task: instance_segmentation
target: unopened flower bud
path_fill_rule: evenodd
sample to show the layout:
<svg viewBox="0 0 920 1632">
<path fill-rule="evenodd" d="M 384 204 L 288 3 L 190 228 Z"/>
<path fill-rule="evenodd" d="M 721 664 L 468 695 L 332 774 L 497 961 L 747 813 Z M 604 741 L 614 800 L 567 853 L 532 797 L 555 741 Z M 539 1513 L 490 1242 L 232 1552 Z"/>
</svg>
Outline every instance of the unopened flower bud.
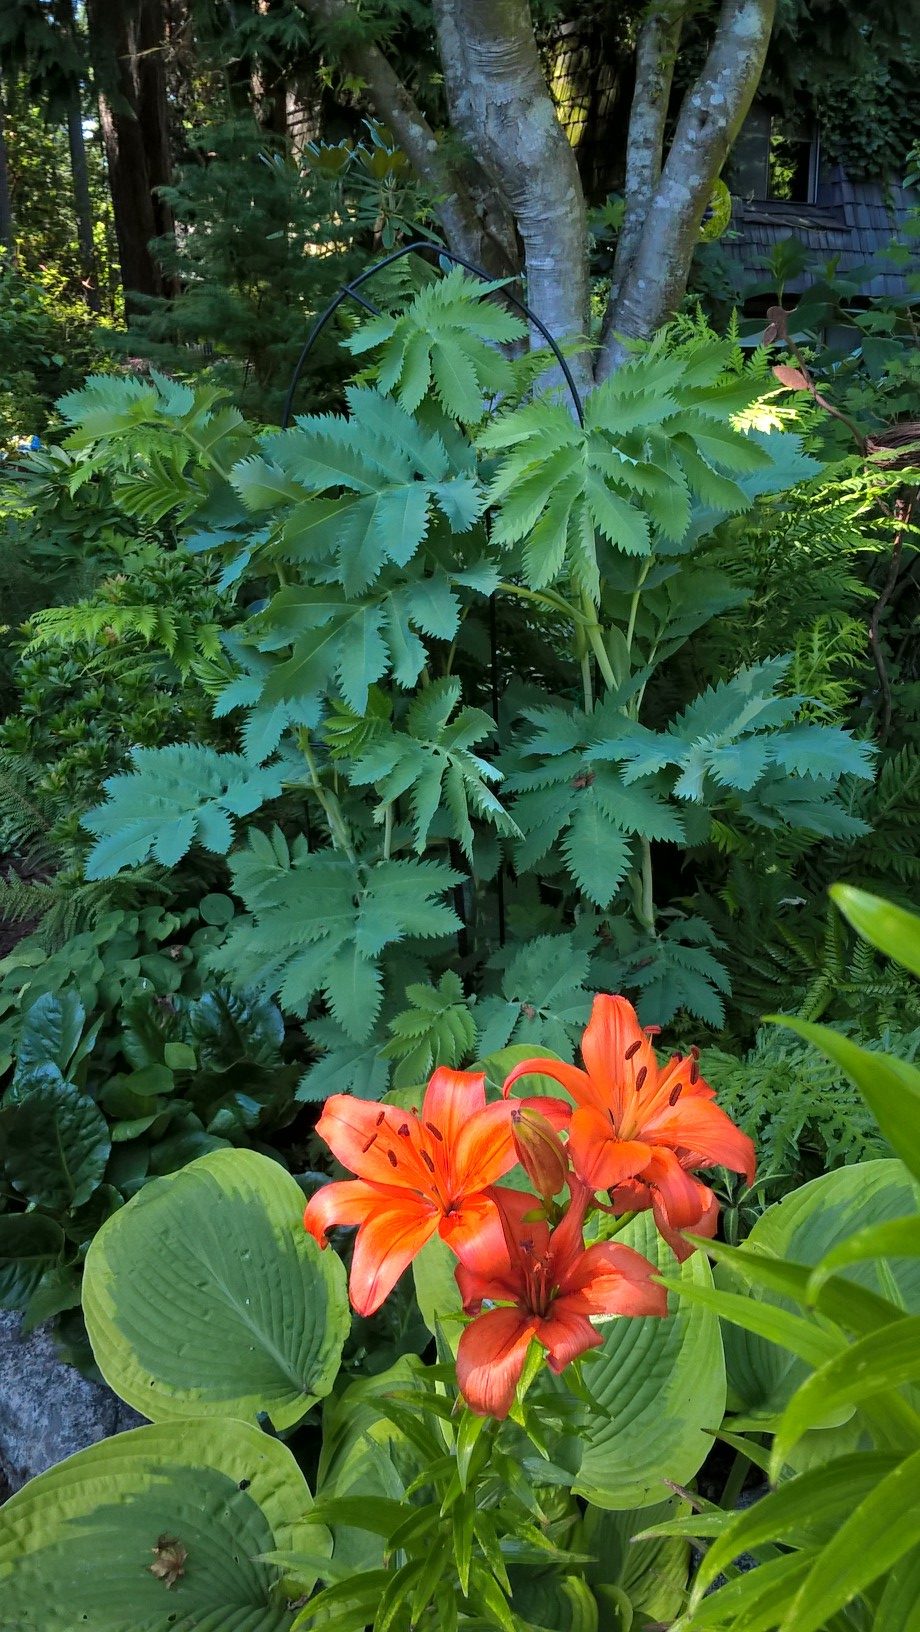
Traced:
<svg viewBox="0 0 920 1632">
<path fill-rule="evenodd" d="M 567 1183 L 569 1167 L 566 1147 L 550 1123 L 539 1111 L 527 1106 L 514 1106 L 511 1115 L 512 1134 L 517 1158 L 527 1174 L 538 1194 L 549 1200 L 558 1194 Z"/>
</svg>

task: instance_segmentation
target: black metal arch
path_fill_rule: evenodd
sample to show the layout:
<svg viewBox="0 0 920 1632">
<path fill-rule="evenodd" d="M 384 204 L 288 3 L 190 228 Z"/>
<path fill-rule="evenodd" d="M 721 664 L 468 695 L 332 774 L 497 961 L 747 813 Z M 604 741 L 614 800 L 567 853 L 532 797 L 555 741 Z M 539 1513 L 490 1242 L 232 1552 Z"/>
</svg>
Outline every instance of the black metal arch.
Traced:
<svg viewBox="0 0 920 1632">
<path fill-rule="evenodd" d="M 415 240 L 386 256 L 343 285 L 311 326 L 290 380 L 281 417 L 281 428 L 286 429 L 290 423 L 294 395 L 307 358 L 326 324 L 346 299 L 351 298 L 375 316 L 379 311 L 359 293 L 360 287 L 383 269 L 409 254 L 424 254 L 460 266 L 484 283 L 494 282 L 486 271 L 431 240 Z M 553 353 L 568 387 L 580 425 L 584 426 L 584 413 L 582 401 L 569 366 L 557 342 L 540 318 L 506 286 L 498 292 L 538 331 Z"/>
</svg>

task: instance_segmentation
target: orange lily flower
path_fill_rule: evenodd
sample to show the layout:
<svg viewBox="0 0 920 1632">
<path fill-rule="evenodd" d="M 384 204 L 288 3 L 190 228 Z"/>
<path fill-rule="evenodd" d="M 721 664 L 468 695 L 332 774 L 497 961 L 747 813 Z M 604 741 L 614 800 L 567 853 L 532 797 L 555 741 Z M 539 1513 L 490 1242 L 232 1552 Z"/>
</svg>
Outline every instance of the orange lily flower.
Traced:
<svg viewBox="0 0 920 1632">
<path fill-rule="evenodd" d="M 604 1342 L 591 1317 L 619 1315 L 666 1315 L 666 1292 L 650 1279 L 658 1270 L 636 1251 L 612 1241 L 584 1247 L 583 1223 L 589 1192 L 576 1183 L 568 1212 L 552 1232 L 545 1220 L 532 1217 L 541 1207 L 536 1197 L 504 1189 L 494 1190 L 495 1215 L 492 1224 L 475 1239 L 461 1242 L 455 1246 L 460 1262 L 455 1273 L 465 1311 L 479 1316 L 462 1332 L 457 1353 L 457 1379 L 462 1393 L 475 1413 L 502 1418 L 508 1416 L 532 1338 L 545 1347 L 550 1368 L 557 1373 L 578 1356 Z M 480 1313 L 484 1303 L 507 1303 Z"/>
<path fill-rule="evenodd" d="M 719 1207 L 710 1189 L 692 1174 L 694 1169 L 720 1165 L 744 1174 L 749 1184 L 754 1181 L 755 1155 L 753 1143 L 714 1102 L 714 1090 L 699 1074 L 697 1049 L 687 1058 L 675 1055 L 662 1067 L 632 1005 L 621 996 L 598 995 L 594 1001 L 591 1017 L 582 1039 L 583 1070 L 554 1060 L 533 1058 L 520 1062 L 505 1081 L 504 1093 L 522 1076 L 537 1072 L 558 1081 L 577 1102 L 568 1129 L 568 1148 L 577 1177 L 592 1191 L 609 1191 L 612 1209 L 618 1213 L 652 1207 L 658 1229 L 680 1259 L 692 1250 L 679 1232 L 687 1230 L 713 1235 Z"/>
<path fill-rule="evenodd" d="M 503 1100 L 487 1106 L 484 1075 L 439 1068 L 429 1080 L 420 1113 L 337 1095 L 328 1098 L 316 1128 L 337 1159 L 358 1177 L 324 1186 L 310 1199 L 304 1214 L 304 1226 L 322 1246 L 332 1225 L 358 1225 L 349 1286 L 351 1304 L 361 1316 L 375 1313 L 425 1243 L 438 1233 L 453 1250 L 485 1228 L 495 1211 L 487 1190 L 515 1164 L 510 1104 Z M 562 1102 L 541 1098 L 534 1103 L 558 1125 L 568 1119 L 569 1107 Z"/>
</svg>

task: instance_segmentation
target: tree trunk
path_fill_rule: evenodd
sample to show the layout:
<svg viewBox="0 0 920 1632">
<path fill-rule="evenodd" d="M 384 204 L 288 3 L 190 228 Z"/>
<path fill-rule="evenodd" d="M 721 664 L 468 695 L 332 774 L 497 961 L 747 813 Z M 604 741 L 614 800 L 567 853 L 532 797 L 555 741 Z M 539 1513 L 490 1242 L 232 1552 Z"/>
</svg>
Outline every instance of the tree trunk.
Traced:
<svg viewBox="0 0 920 1632">
<path fill-rule="evenodd" d="M 172 217 L 167 205 L 154 190 L 168 182 L 170 176 L 164 56 L 165 24 L 161 0 L 87 0 L 91 52 L 99 88 L 99 106 L 127 313 L 144 307 L 134 296 L 158 296 L 171 292 L 150 250 L 151 240 L 172 230 Z"/>
<path fill-rule="evenodd" d="M 12 257 L 14 250 L 13 218 L 9 178 L 8 158 L 5 137 L 3 87 L 0 79 L 0 244 Z"/>
<path fill-rule="evenodd" d="M 93 232 L 93 223 L 86 152 L 83 129 L 83 117 L 79 94 L 75 92 L 67 108 L 67 123 L 80 263 L 84 297 L 90 310 L 97 314 L 101 308 L 96 269 Z"/>
<path fill-rule="evenodd" d="M 624 340 L 647 337 L 674 313 L 684 294 L 702 220 L 716 181 L 759 84 L 774 20 L 776 0 L 724 0 L 713 43 L 699 78 L 684 98 L 671 148 L 642 216 L 635 247 L 607 313 L 596 376 L 601 379 L 618 367 L 629 354 Z M 667 27 L 659 32 L 658 72 L 662 53 L 674 50 Z M 641 112 L 648 99 L 639 87 L 634 109 Z M 657 71 L 650 50 L 645 63 L 645 75 Z"/>
</svg>

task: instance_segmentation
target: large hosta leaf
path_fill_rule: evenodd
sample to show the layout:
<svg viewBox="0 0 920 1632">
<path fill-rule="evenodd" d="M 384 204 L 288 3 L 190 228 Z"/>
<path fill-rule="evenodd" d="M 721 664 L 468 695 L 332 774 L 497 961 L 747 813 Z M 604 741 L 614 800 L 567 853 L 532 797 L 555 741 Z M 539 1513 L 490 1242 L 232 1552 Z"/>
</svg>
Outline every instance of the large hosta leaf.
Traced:
<svg viewBox="0 0 920 1632">
<path fill-rule="evenodd" d="M 610 1322 L 603 1348 L 585 1370 L 586 1384 L 607 1415 L 589 1413 L 582 1428 L 584 1449 L 574 1491 L 602 1508 L 617 1510 L 648 1505 L 668 1497 L 665 1479 L 685 1484 L 697 1471 L 712 1445 L 709 1431 L 720 1423 L 725 1404 L 725 1372 L 717 1316 L 671 1294 L 668 1319 L 620 1317 Z M 643 1213 L 616 1237 L 658 1263 L 663 1274 L 674 1275 L 676 1264 L 666 1244 L 659 1238 L 650 1213 Z M 706 1256 L 697 1251 L 680 1267 L 681 1278 L 699 1285 L 712 1285 Z"/>
<path fill-rule="evenodd" d="M 832 1171 L 795 1191 L 765 1211 L 745 1243 L 746 1248 L 808 1266 L 816 1266 L 831 1248 L 861 1229 L 912 1214 L 916 1207 L 916 1191 L 905 1168 L 898 1161 L 882 1159 Z M 783 1407 L 811 1368 L 784 1349 L 727 1322 L 723 1332 L 732 1402 L 737 1409 L 770 1413 Z M 854 1265 L 843 1270 L 844 1276 L 889 1299 L 893 1280 L 897 1299 L 907 1311 L 920 1314 L 920 1261 L 902 1258 Z M 736 1290 L 735 1272 L 718 1269 L 718 1280 Z M 793 1308 L 776 1294 L 765 1293 L 766 1301 Z"/>
<path fill-rule="evenodd" d="M 322 1251 L 302 1227 L 303 1196 L 294 1179 L 275 1162 L 252 1151 L 218 1150 L 147 1186 L 103 1226 L 88 1252 L 84 1288 L 84 1313 L 97 1364 L 115 1392 L 156 1421 L 177 1417 L 230 1416 L 251 1420 L 264 1411 L 281 1431 L 291 1426 L 333 1385 L 349 1323 L 343 1265 L 331 1251 Z"/>
<path fill-rule="evenodd" d="M 188 1421 L 140 1428 L 92 1446 L 30 1482 L 0 1510 L 0 1623 L 10 1632 L 142 1632 L 287 1632 L 296 1616 L 278 1569 L 258 1559 L 276 1550 L 329 1550 L 328 1532 L 306 1521 L 312 1497 L 291 1452 L 280 1442 L 241 1422 Z M 151 1566 L 173 1558 L 179 1574 L 172 1582 L 151 1572 Z"/>
</svg>

